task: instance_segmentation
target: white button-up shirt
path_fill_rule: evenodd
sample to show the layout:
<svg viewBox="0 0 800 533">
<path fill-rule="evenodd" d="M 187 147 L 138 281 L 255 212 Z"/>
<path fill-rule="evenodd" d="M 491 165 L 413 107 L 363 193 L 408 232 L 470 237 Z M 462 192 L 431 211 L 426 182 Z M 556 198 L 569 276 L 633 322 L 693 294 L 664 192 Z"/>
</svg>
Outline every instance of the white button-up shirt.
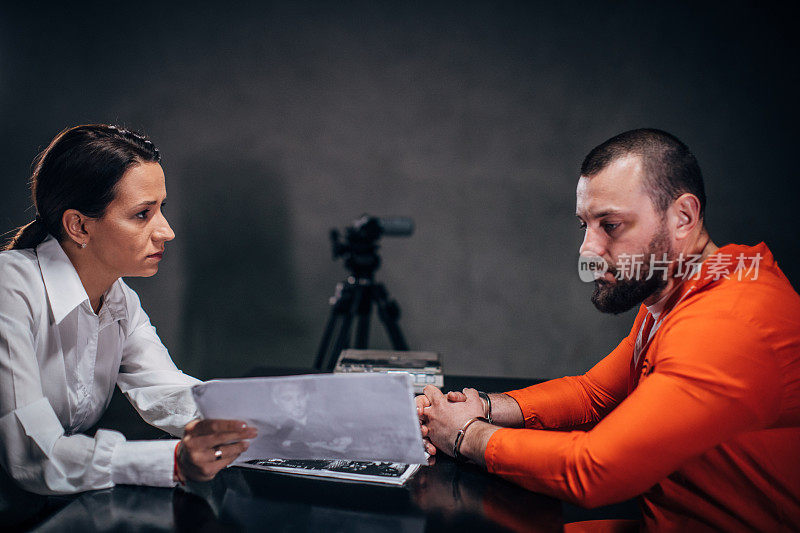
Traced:
<svg viewBox="0 0 800 533">
<path fill-rule="evenodd" d="M 179 437 L 185 424 L 198 415 L 189 387 L 200 382 L 177 369 L 142 308 L 136 293 L 119 278 L 106 293 L 99 314 L 93 312 L 86 292 L 73 265 L 57 241 L 51 236 L 36 248 L 0 252 L 0 464 L 25 489 L 42 494 L 68 493 L 112 487 L 116 483 L 162 486 L 173 486 L 173 454 L 177 440 L 127 441 L 120 432 L 100 429 L 93 438 L 80 434 L 98 421 L 109 403 L 116 384 L 147 422 Z"/>
</svg>

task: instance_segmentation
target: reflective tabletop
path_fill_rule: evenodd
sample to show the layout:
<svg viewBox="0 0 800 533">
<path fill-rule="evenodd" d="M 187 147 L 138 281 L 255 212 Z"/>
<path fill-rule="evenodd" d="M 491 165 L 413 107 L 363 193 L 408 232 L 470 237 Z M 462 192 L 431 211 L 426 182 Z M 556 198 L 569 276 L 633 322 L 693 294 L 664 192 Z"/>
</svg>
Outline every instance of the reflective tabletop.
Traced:
<svg viewBox="0 0 800 533">
<path fill-rule="evenodd" d="M 126 486 L 65 497 L 43 497 L 19 492 L 5 496 L 0 530 L 23 531 L 77 531 L 84 533 L 107 531 L 366 531 L 393 532 L 451 531 L 561 531 L 565 521 L 606 518 L 636 518 L 638 512 L 633 502 L 587 511 L 540 494 L 530 492 L 470 464 L 455 462 L 447 456 L 437 456 L 433 464 L 421 467 L 405 485 L 401 487 L 294 476 L 239 467 L 225 469 L 211 482 L 174 489 Z M 536 382 L 504 378 L 447 377 L 445 381 L 446 391 L 471 386 L 491 391 L 508 390 Z M 124 399 L 116 398 L 106 420 L 120 421 L 129 415 L 130 408 Z M 118 428 L 130 438 L 153 438 L 152 429 L 133 425 Z M 0 484 L 9 490 L 10 479 Z M 257 370 L 250 375 L 266 375 Z M 134 418 L 130 423 L 144 424 Z"/>
<path fill-rule="evenodd" d="M 214 481 L 173 490 L 144 487 L 123 486 L 81 494 L 33 531 L 71 531 L 92 532 L 109 531 L 335 531 L 404 532 L 481 530 L 486 531 L 560 531 L 563 523 L 561 502 L 551 498 L 526 491 L 470 465 L 457 464 L 448 458 L 438 458 L 434 465 L 421 468 L 404 488 L 297 477 L 236 467 L 226 469 Z"/>
</svg>

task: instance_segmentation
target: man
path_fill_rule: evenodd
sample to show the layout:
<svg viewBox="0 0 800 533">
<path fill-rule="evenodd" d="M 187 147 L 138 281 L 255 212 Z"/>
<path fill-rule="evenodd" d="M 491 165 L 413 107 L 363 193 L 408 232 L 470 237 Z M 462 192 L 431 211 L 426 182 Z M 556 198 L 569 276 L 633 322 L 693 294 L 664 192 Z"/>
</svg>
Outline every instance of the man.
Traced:
<svg viewBox="0 0 800 533">
<path fill-rule="evenodd" d="M 597 273 L 592 301 L 601 312 L 620 313 L 642 303 L 630 333 L 615 350 L 584 375 L 553 380 L 521 390 L 481 397 L 473 388 L 445 395 L 430 385 L 416 401 L 427 451 L 461 455 L 524 487 L 591 508 L 639 496 L 647 529 L 716 530 L 800 530 L 800 298 L 778 267 L 766 245 L 716 247 L 704 226 L 705 195 L 701 173 L 694 156 L 682 142 L 664 131 L 644 129 L 622 133 L 592 150 L 584 161 L 577 187 L 577 215 L 586 233 L 579 253 L 609 267 Z M 473 419 L 491 414 L 492 423 Z"/>
</svg>

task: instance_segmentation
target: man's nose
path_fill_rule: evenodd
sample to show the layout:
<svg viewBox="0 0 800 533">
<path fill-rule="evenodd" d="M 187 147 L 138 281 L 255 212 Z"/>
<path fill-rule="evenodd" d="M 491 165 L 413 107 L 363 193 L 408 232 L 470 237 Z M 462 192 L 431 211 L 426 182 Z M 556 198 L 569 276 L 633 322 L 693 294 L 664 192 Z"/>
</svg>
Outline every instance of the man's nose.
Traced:
<svg viewBox="0 0 800 533">
<path fill-rule="evenodd" d="M 604 237 L 600 233 L 600 232 L 591 228 L 587 227 L 584 234 L 584 238 L 579 250 L 579 254 L 582 256 L 594 255 L 600 257 L 605 257 L 606 251 L 605 245 L 606 246 Z"/>
</svg>

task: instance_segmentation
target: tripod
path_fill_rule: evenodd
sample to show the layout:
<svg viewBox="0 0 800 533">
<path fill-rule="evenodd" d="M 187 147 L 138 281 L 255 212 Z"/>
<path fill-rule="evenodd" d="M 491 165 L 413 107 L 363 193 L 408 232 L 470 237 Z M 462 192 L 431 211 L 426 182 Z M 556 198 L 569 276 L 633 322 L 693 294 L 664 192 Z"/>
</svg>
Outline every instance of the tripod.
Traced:
<svg viewBox="0 0 800 533">
<path fill-rule="evenodd" d="M 346 245 L 340 242 L 337 230 L 331 230 L 334 259 L 341 255 L 346 255 L 345 266 L 353 273 L 346 280 L 337 284 L 334 296 L 330 300 L 331 308 L 315 360 L 314 369 L 332 372 L 341 351 L 351 347 L 351 333 L 353 318 L 357 319 L 354 349 L 367 349 L 370 330 L 370 318 L 373 306 L 377 308 L 378 316 L 384 327 L 394 350 L 407 351 L 408 347 L 398 324 L 400 309 L 396 301 L 390 298 L 384 284 L 374 282 L 374 272 L 380 267 L 380 259 L 377 254 L 377 246 L 372 239 L 355 239 L 349 231 L 349 241 Z"/>
</svg>

